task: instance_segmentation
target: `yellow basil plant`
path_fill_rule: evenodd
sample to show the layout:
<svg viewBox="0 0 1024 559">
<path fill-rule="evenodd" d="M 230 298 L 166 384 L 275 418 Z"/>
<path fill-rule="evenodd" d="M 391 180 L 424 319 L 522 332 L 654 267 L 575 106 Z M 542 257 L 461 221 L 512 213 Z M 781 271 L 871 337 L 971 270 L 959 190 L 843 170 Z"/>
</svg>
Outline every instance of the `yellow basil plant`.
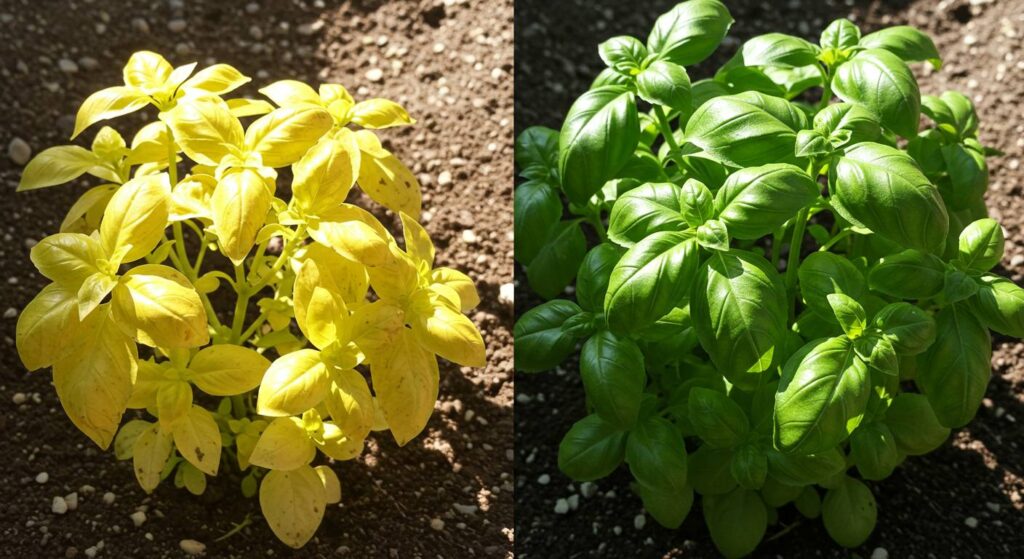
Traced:
<svg viewBox="0 0 1024 559">
<path fill-rule="evenodd" d="M 70 420 L 103 450 L 113 445 L 118 459 L 130 459 L 139 484 L 149 493 L 166 478 L 198 495 L 222 467 L 239 469 L 243 495 L 259 495 L 262 512 L 274 533 L 289 546 L 300 548 L 313 536 L 329 504 L 341 501 L 341 485 L 330 463 L 358 457 L 370 432 L 388 430 L 402 446 L 423 431 L 439 394 L 438 356 L 467 367 L 485 365 L 484 340 L 464 313 L 480 303 L 473 281 L 458 270 L 434 266 L 434 246 L 419 219 L 421 199 L 416 176 L 380 143 L 375 130 L 415 123 L 399 104 L 381 98 L 356 102 L 342 85 L 279 81 L 259 90 L 268 100 L 221 97 L 251 80 L 229 65 L 217 64 L 196 72 L 194 63 L 174 68 L 159 54 L 142 51 L 132 55 L 123 71 L 124 83 L 89 95 L 78 112 L 72 139 L 97 123 L 153 106 L 159 115 L 128 142 L 112 127 L 101 127 L 88 149 L 72 145 L 48 148 L 25 167 L 19 191 L 64 184 L 88 173 L 103 182 L 82 193 L 57 232 L 39 242 L 31 251 L 32 262 L 50 282 L 24 309 L 17 324 L 17 349 L 29 371 L 51 366 L 57 394 Z M 371 198 L 401 218 L 401 242 L 367 210 L 345 202 L 356 183 Z M 122 421 L 126 409 L 140 409 L 153 418 Z M 291 188 L 279 188 L 279 169 L 291 167 Z M 235 304 L 218 318 L 214 303 L 230 302 L 233 291 Z"/>
</svg>

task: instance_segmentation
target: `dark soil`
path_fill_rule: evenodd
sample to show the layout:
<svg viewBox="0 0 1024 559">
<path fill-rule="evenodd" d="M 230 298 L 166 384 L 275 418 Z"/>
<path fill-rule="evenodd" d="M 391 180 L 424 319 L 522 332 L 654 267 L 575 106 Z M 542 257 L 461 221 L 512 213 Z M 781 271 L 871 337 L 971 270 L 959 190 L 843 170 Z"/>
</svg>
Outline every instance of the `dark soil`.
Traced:
<svg viewBox="0 0 1024 559">
<path fill-rule="evenodd" d="M 96 557 L 181 557 L 181 539 L 204 541 L 208 557 L 510 557 L 513 543 L 511 307 L 498 298 L 500 286 L 512 282 L 512 1 L 337 2 L 282 0 L 252 2 L 213 0 L 77 0 L 69 2 L 6 0 L 0 4 L 0 130 L 3 233 L 0 262 L 6 287 L 0 293 L 3 336 L 0 376 L 0 473 L 0 557 L 86 557 L 88 548 L 99 548 Z M 22 308 L 45 283 L 27 259 L 32 242 L 57 231 L 65 213 L 87 182 L 15 195 L 21 169 L 5 156 L 13 137 L 25 139 L 35 152 L 67 141 L 78 105 L 91 92 L 121 82 L 121 67 L 135 49 L 161 51 L 173 64 L 228 62 L 255 79 L 242 93 L 255 97 L 257 88 L 282 78 L 345 83 L 357 98 L 380 96 L 399 100 L 419 122 L 415 127 L 381 132 L 386 144 L 417 173 L 424 188 L 425 223 L 438 246 L 438 265 L 455 266 L 475 278 L 483 303 L 470 316 L 483 332 L 490 360 L 486 369 L 467 369 L 442 362 L 440 403 L 424 434 L 400 450 L 386 432 L 373 436 L 361 459 L 334 465 L 343 485 L 343 505 L 329 509 L 315 539 L 298 552 L 279 543 L 259 516 L 258 501 L 240 497 L 236 478 L 212 478 L 206 495 L 197 498 L 167 482 L 149 497 L 137 486 L 130 466 L 99 450 L 65 417 L 46 371 L 27 374 L 14 351 L 15 319 L 8 315 Z M 78 508 L 61 516 L 51 513 L 52 498 L 78 492 Z M 142 120 L 132 116 L 113 124 L 129 139 Z M 214 541 L 252 514 L 253 525 L 221 542 Z M 78 73 L 66 74 L 57 67 L 63 57 L 80 63 Z M 128 515 L 145 506 L 148 520 L 137 529 Z M 174 32 L 166 24 L 177 17 L 188 21 L 185 31 Z M 382 80 L 371 83 L 365 75 L 372 67 L 384 70 Z M 89 70 L 81 57 L 94 58 L 99 67 Z M 431 529 L 431 519 L 444 520 L 444 529 Z M 105 492 L 117 494 L 112 505 L 102 501 Z M 477 506 L 474 512 L 460 512 L 455 505 Z M 41 471 L 49 475 L 44 485 L 34 480 Z M 18 393 L 28 398 L 20 405 L 12 403 Z M 132 19 L 145 19 L 147 31 Z"/>
<path fill-rule="evenodd" d="M 1024 557 L 1024 451 L 1020 444 L 1024 417 L 1024 343 L 998 337 L 994 340 L 993 379 L 983 406 L 973 424 L 954 433 L 947 445 L 928 456 L 911 458 L 889 479 L 871 485 L 879 506 L 878 525 L 870 539 L 855 551 L 842 550 L 831 541 L 820 522 L 804 520 L 791 508 L 780 511 L 780 523 L 770 527 L 757 557 L 856 557 L 1001 558 Z M 819 31 L 834 18 L 849 17 L 867 32 L 885 26 L 911 22 L 933 35 L 946 65 L 937 73 L 915 65 L 923 92 L 937 94 L 951 87 L 965 92 L 975 101 L 981 121 L 981 141 L 1007 152 L 1005 157 L 990 160 L 991 182 L 988 203 L 992 214 L 1008 231 L 1003 271 L 1019 283 L 1024 279 L 1024 210 L 1020 162 L 1024 149 L 1020 99 L 1024 96 L 1024 77 L 1021 44 L 1024 33 L 1024 2 L 1007 0 L 955 0 L 881 3 L 825 0 L 781 0 L 777 2 L 727 1 L 737 22 L 719 53 L 690 75 L 701 79 L 731 56 L 742 39 L 770 31 L 787 32 L 816 41 Z M 634 527 L 634 518 L 643 512 L 641 502 L 628 488 L 629 475 L 624 468 L 598 484 L 597 495 L 579 500 L 579 508 L 563 515 L 553 513 L 556 500 L 580 493 L 580 488 L 557 470 L 557 444 L 573 422 L 585 414 L 582 387 L 573 362 L 556 372 L 518 376 L 516 428 L 517 554 L 521 557 L 717 557 L 697 506 L 679 531 L 664 530 L 648 517 L 642 530 Z M 516 131 L 538 123 L 558 129 L 572 101 L 585 90 L 602 65 L 595 48 L 604 39 L 625 33 L 644 38 L 658 15 L 672 7 L 673 1 L 637 3 L 589 0 L 558 3 L 522 0 L 517 3 Z M 517 314 L 538 303 L 517 270 Z M 551 476 L 548 485 L 537 481 L 542 475 Z M 967 526 L 967 518 L 977 519 L 977 528 Z"/>
</svg>

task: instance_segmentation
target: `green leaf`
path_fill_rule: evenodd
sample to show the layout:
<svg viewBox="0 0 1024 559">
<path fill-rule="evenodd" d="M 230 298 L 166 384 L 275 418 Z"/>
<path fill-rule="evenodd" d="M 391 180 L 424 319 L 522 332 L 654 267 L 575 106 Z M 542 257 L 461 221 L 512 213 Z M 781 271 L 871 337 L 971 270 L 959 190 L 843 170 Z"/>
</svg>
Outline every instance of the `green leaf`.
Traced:
<svg viewBox="0 0 1024 559">
<path fill-rule="evenodd" d="M 854 23 L 847 19 L 843 18 L 832 21 L 821 34 L 819 44 L 824 49 L 848 49 L 856 46 L 861 38 L 861 34 L 860 30 Z"/>
<path fill-rule="evenodd" d="M 556 224 L 551 230 L 545 243 L 531 261 L 527 271 L 527 277 L 531 288 L 545 299 L 551 299 L 559 295 L 572 281 L 586 253 L 586 240 L 580 227 L 578 221 L 563 221 Z"/>
<path fill-rule="evenodd" d="M 755 381 L 757 375 L 745 375 L 767 371 L 777 359 L 776 349 L 784 340 L 788 315 L 785 303 L 785 289 L 779 276 L 764 258 L 749 252 L 734 250 L 712 254 L 694 282 L 691 303 L 691 314 L 701 345 L 721 372 L 733 383 Z"/>
<path fill-rule="evenodd" d="M 602 312 L 611 273 L 623 253 L 622 249 L 610 243 L 601 243 L 590 250 L 584 258 L 577 275 L 576 292 L 576 297 L 581 307 L 588 311 L 595 312 Z"/>
<path fill-rule="evenodd" d="M 807 119 L 803 112 L 784 100 L 754 92 L 748 92 L 735 95 L 717 97 L 708 101 L 695 111 L 687 123 L 685 131 L 686 141 L 702 149 L 708 157 L 732 166 L 747 167 L 779 162 L 796 163 L 794 147 L 797 131 L 806 128 Z"/>
<path fill-rule="evenodd" d="M 800 487 L 811 484 L 820 484 L 842 472 L 847 468 L 844 454 L 835 447 L 824 452 L 815 454 L 785 454 L 775 451 L 769 452 L 769 473 L 783 484 Z"/>
<path fill-rule="evenodd" d="M 757 492 L 741 488 L 737 488 L 727 494 L 706 496 L 703 502 L 704 517 L 716 548 L 727 558 L 739 558 L 747 555 L 755 549 L 762 539 L 767 528 L 767 511 L 763 502 Z"/>
<path fill-rule="evenodd" d="M 557 192 L 552 186 L 540 181 L 532 180 L 523 183 L 516 187 L 514 197 L 514 230 L 515 258 L 525 266 L 529 265 L 541 250 L 550 232 L 562 215 L 562 204 Z"/>
<path fill-rule="evenodd" d="M 765 67 L 760 70 L 775 83 L 782 87 L 785 99 L 790 101 L 812 87 L 820 87 L 823 82 L 823 77 L 817 65 L 810 65 L 796 68 L 782 67 Z"/>
<path fill-rule="evenodd" d="M 730 247 L 730 234 L 729 230 L 724 222 L 716 220 L 710 220 L 697 228 L 696 233 L 696 237 L 700 246 L 708 250 L 723 251 L 728 251 Z"/>
<path fill-rule="evenodd" d="M 798 498 L 802 491 L 802 487 L 793 486 L 782 483 L 769 474 L 765 479 L 762 487 L 760 491 L 761 496 L 766 505 L 773 508 L 779 508 L 793 501 Z"/>
<path fill-rule="evenodd" d="M 872 49 L 860 52 L 854 58 L 837 66 L 832 82 L 833 92 L 844 101 L 864 106 L 878 116 L 882 125 L 898 135 L 908 138 L 916 136 L 921 112 L 919 87 L 910 69 L 899 57 L 885 50 Z"/>
<path fill-rule="evenodd" d="M 637 424 L 629 434 L 626 450 L 626 460 L 635 479 L 640 483 L 652 489 L 675 492 L 680 492 L 684 489 L 690 489 L 687 485 L 687 456 L 684 439 L 671 423 L 664 419 L 655 416 Z"/>
<path fill-rule="evenodd" d="M 861 225 L 902 246 L 929 252 L 940 251 L 948 229 L 948 218 L 944 204 L 935 186 L 929 182 L 910 156 L 898 149 L 880 144 L 866 142 L 849 148 L 830 171 L 829 180 L 832 205 L 841 216 L 856 225 Z"/>
<path fill-rule="evenodd" d="M 694 493 L 692 488 L 688 485 L 678 491 L 671 491 L 650 487 L 641 483 L 634 483 L 632 488 L 642 500 L 645 509 L 658 523 L 667 528 L 672 529 L 678 529 L 691 510 L 694 500 Z"/>
<path fill-rule="evenodd" d="M 680 197 L 681 212 L 686 224 L 692 227 L 698 227 L 715 216 L 714 203 L 714 197 L 704 182 L 691 178 L 686 181 L 681 188 Z"/>
<path fill-rule="evenodd" d="M 936 47 L 931 38 L 916 28 L 909 26 L 892 26 L 869 34 L 860 39 L 859 46 L 868 49 L 882 49 L 891 53 L 905 61 L 927 61 L 937 70 L 941 68 L 942 63 Z"/>
<path fill-rule="evenodd" d="M 827 531 L 834 541 L 844 547 L 851 548 L 861 545 L 869 537 L 875 526 L 877 515 L 876 502 L 869 488 L 861 482 L 845 476 L 841 483 L 828 491 L 822 505 L 822 518 Z"/>
<path fill-rule="evenodd" d="M 883 257 L 869 273 L 868 279 L 871 289 L 892 297 L 904 299 L 924 299 L 932 297 L 941 292 L 944 284 L 945 268 L 942 261 L 935 256 L 911 249 Z"/>
<path fill-rule="evenodd" d="M 820 186 L 804 172 L 795 166 L 786 164 L 770 164 L 742 169 L 729 176 L 722 188 L 718 190 L 715 200 L 715 206 L 718 218 L 727 225 L 732 236 L 739 239 L 757 239 L 778 229 L 805 207 L 813 203 L 819 196 Z"/>
<path fill-rule="evenodd" d="M 799 67 L 817 64 L 818 47 L 801 38 L 779 33 L 770 33 L 754 37 L 745 42 L 739 52 L 742 63 L 747 66 L 766 66 Z"/>
<path fill-rule="evenodd" d="M 559 137 L 559 170 L 563 189 L 571 202 L 582 205 L 609 180 L 613 178 L 631 157 L 639 142 L 639 118 L 634 94 L 625 87 L 617 86 L 603 86 L 588 91 L 576 100 L 565 119 Z"/>
<path fill-rule="evenodd" d="M 715 50 L 724 37 L 734 21 L 725 5 L 717 0 L 688 0 L 678 4 L 657 19 L 647 41 L 647 50 L 659 59 L 671 61 L 681 66 L 691 66 L 703 61 Z"/>
<path fill-rule="evenodd" d="M 598 51 L 601 58 L 608 67 L 620 73 L 628 75 L 635 75 L 640 69 L 648 53 L 647 48 L 636 38 L 629 36 L 615 36 L 601 43 L 598 47 Z"/>
<path fill-rule="evenodd" d="M 609 326 L 615 333 L 627 333 L 636 331 L 656 321 L 682 302 L 687 297 L 699 264 L 699 254 L 696 240 L 692 232 L 659 232 L 650 235 L 629 249 L 616 265 L 611 274 L 604 307 Z"/>
<path fill-rule="evenodd" d="M 765 448 L 759 443 L 750 442 L 740 445 L 735 449 L 730 466 L 731 473 L 741 487 L 752 490 L 760 490 L 765 483 L 767 472 L 767 454 Z"/>
<path fill-rule="evenodd" d="M 941 310 L 936 318 L 937 336 L 935 341 L 923 356 L 916 383 L 926 395 L 941 425 L 956 428 L 967 424 L 974 416 L 983 399 L 990 375 L 991 340 L 987 329 L 966 309 L 958 305 L 951 305 Z"/>
<path fill-rule="evenodd" d="M 749 423 L 746 415 L 739 405 L 721 392 L 703 387 L 695 387 L 690 390 L 688 400 L 688 413 L 691 424 L 695 432 L 705 443 L 714 448 L 731 448 L 738 445 L 749 432 Z"/>
<path fill-rule="evenodd" d="M 821 158 L 829 156 L 833 151 L 833 147 L 826 136 L 816 130 L 800 130 L 797 135 L 795 145 L 795 153 L 797 157 L 806 158 L 817 157 Z"/>
<path fill-rule="evenodd" d="M 523 131 L 517 138 L 515 144 L 515 160 L 520 170 L 520 175 L 528 179 L 545 179 L 554 178 L 556 174 L 558 161 L 558 132 L 549 128 L 541 126 L 532 126 Z"/>
<path fill-rule="evenodd" d="M 636 76 L 638 95 L 649 103 L 664 106 L 686 114 L 690 112 L 692 105 L 689 76 L 683 67 L 674 63 L 664 60 L 656 60 Z"/>
<path fill-rule="evenodd" d="M 602 419 L 596 414 L 592 414 L 574 423 L 559 445 L 558 458 L 559 469 L 569 477 L 577 481 L 593 481 L 607 476 L 613 472 L 624 459 L 627 439 L 627 433 L 617 429 Z"/>
<path fill-rule="evenodd" d="M 884 479 L 890 475 L 899 462 L 900 458 L 894 435 L 884 423 L 871 422 L 862 425 L 854 431 L 850 438 L 851 457 L 861 476 L 867 480 L 879 480 Z"/>
<path fill-rule="evenodd" d="M 875 114 L 861 106 L 847 103 L 836 103 L 826 107 L 816 114 L 813 120 L 814 129 L 829 137 L 834 148 L 839 148 L 864 142 L 875 142 L 881 137 L 882 133 L 878 118 Z"/>
<path fill-rule="evenodd" d="M 956 91 L 948 91 L 937 97 L 927 95 L 922 97 L 922 111 L 938 126 L 940 130 L 958 139 L 964 139 L 973 137 L 977 134 L 978 122 L 975 108 L 971 100 L 965 95 Z"/>
<path fill-rule="evenodd" d="M 854 342 L 854 348 L 857 354 L 869 367 L 872 371 L 898 379 L 899 373 L 899 359 L 892 344 L 887 338 L 874 335 L 859 337 Z M 871 398 L 865 415 L 870 416 L 871 406 Z"/>
<path fill-rule="evenodd" d="M 617 200 L 611 211 L 608 226 L 608 235 L 611 240 L 624 247 L 630 247 L 653 233 L 661 231 L 679 231 L 688 227 L 683 215 L 684 207 L 681 188 L 676 185 L 668 182 L 644 184 L 627 192 Z"/>
<path fill-rule="evenodd" d="M 968 299 L 974 296 L 980 288 L 973 278 L 959 270 L 952 270 L 945 274 L 942 298 L 946 304 L 954 303 Z"/>
<path fill-rule="evenodd" d="M 714 79 L 723 84 L 730 93 L 755 92 L 778 98 L 784 98 L 787 90 L 770 78 L 766 72 L 767 68 L 760 68 L 735 64 L 727 64 L 716 73 Z"/>
<path fill-rule="evenodd" d="M 639 413 L 642 396 L 647 381 L 644 365 L 644 357 L 636 343 L 627 338 L 620 339 L 610 332 L 602 331 L 593 336 L 584 344 L 580 358 L 580 373 L 588 399 L 596 413 L 612 426 L 622 429 L 629 429 L 636 421 Z"/>
<path fill-rule="evenodd" d="M 828 252 L 814 252 L 805 258 L 798 271 L 799 286 L 805 303 L 816 315 L 829 321 L 833 320 L 834 315 L 827 297 L 834 293 L 844 294 L 856 300 L 861 300 L 866 291 L 866 283 L 863 276 L 854 264 L 844 257 Z"/>
<path fill-rule="evenodd" d="M 977 280 L 979 288 L 977 292 L 969 301 L 970 308 L 984 326 L 1001 334 L 1017 338 L 1024 338 L 1024 290 L 1008 279 L 992 274 L 986 274 Z"/>
<path fill-rule="evenodd" d="M 931 452 L 943 444 L 950 434 L 950 429 L 940 424 L 926 396 L 920 394 L 903 392 L 897 395 L 886 411 L 884 421 L 893 435 L 897 447 L 900 452 L 907 455 L 922 455 Z"/>
<path fill-rule="evenodd" d="M 841 293 L 833 293 L 826 296 L 827 301 L 831 308 L 835 318 L 846 335 L 851 339 L 859 337 L 864 331 L 867 325 L 867 318 L 865 310 L 857 301 L 850 297 Z"/>
<path fill-rule="evenodd" d="M 988 186 L 989 169 L 985 160 L 985 156 L 982 152 L 960 144 L 941 146 L 941 152 L 948 178 L 948 191 L 943 192 L 944 198 L 949 205 L 950 209 L 962 209 L 969 208 L 973 202 L 982 198 Z"/>
<path fill-rule="evenodd" d="M 895 350 L 902 356 L 916 355 L 923 352 L 934 342 L 936 335 L 936 327 L 934 319 L 927 312 L 916 306 L 903 302 L 898 302 L 886 306 L 877 313 L 873 319 L 873 325 L 883 331 L 886 338 L 892 343 Z"/>
<path fill-rule="evenodd" d="M 731 491 L 737 486 L 737 481 L 731 476 L 730 465 L 733 452 L 729 449 L 716 449 L 708 445 L 702 445 L 694 452 L 689 454 L 687 471 L 688 479 L 694 490 L 704 496 L 725 494 Z"/>
<path fill-rule="evenodd" d="M 816 489 L 812 486 L 807 486 L 800 492 L 799 496 L 795 499 L 794 504 L 798 511 L 804 516 L 808 518 L 814 519 L 820 516 L 822 505 L 821 499 Z"/>
<path fill-rule="evenodd" d="M 827 451 L 843 441 L 857 427 L 864 415 L 871 387 L 867 366 L 857 355 L 852 341 L 843 336 L 809 343 L 790 359 L 784 367 L 776 399 L 774 441 L 776 447 L 784 452 L 797 452 L 809 454 Z"/>
<path fill-rule="evenodd" d="M 999 263 L 1003 256 L 1005 240 L 1002 228 L 998 222 L 989 218 L 984 218 L 971 223 L 959 234 L 958 255 L 957 262 L 960 267 L 969 273 L 976 275 L 985 273 Z"/>
<path fill-rule="evenodd" d="M 571 353 L 575 346 L 575 339 L 562 331 L 562 325 L 570 318 L 583 311 L 573 302 L 557 299 L 537 306 L 523 314 L 514 326 L 515 351 L 515 368 L 520 371 L 535 372 L 553 369 Z"/>
</svg>

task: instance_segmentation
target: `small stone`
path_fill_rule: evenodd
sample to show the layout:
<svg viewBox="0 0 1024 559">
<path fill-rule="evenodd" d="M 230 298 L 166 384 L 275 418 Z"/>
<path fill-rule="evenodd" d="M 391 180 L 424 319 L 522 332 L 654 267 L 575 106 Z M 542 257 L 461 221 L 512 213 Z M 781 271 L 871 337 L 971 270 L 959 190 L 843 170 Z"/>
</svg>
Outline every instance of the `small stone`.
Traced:
<svg viewBox="0 0 1024 559">
<path fill-rule="evenodd" d="M 976 35 L 970 34 L 966 34 L 963 38 L 963 43 L 969 46 L 977 43 L 978 39 Z"/>
<path fill-rule="evenodd" d="M 432 49 L 433 53 L 438 54 L 442 53 L 445 49 L 445 47 L 444 43 L 438 42 L 437 42 L 433 45 Z"/>
<path fill-rule="evenodd" d="M 95 58 L 89 57 L 83 57 L 78 61 L 78 65 L 82 68 L 86 70 L 93 70 L 99 67 L 99 62 Z"/>
<path fill-rule="evenodd" d="M 129 515 L 129 516 L 133 522 L 136 527 L 140 527 L 144 524 L 146 520 L 146 516 L 145 512 L 141 511 L 136 511 Z"/>
<path fill-rule="evenodd" d="M 314 34 L 324 27 L 324 22 L 320 20 L 314 22 L 300 25 L 297 28 L 297 32 L 301 35 L 308 36 Z"/>
<path fill-rule="evenodd" d="M 463 514 L 474 514 L 479 508 L 475 505 L 464 505 L 456 503 L 452 505 L 455 510 Z"/>
<path fill-rule="evenodd" d="M 17 317 L 18 313 L 17 309 L 13 308 L 14 307 L 10 307 L 4 311 L 3 317 L 6 319 L 9 319 Z"/>
<path fill-rule="evenodd" d="M 571 510 L 577 510 L 579 506 L 579 494 L 574 494 L 567 498 L 567 501 L 569 505 Z"/>
<path fill-rule="evenodd" d="M 32 151 L 28 143 L 20 138 L 16 137 L 11 140 L 11 141 L 8 147 L 8 156 L 12 162 L 18 165 L 24 165 L 30 160 Z"/>
<path fill-rule="evenodd" d="M 591 497 L 596 494 L 597 490 L 597 485 L 591 482 L 583 482 L 580 487 L 580 492 L 583 497 L 587 498 Z"/>
<path fill-rule="evenodd" d="M 78 496 L 77 492 L 73 492 L 63 497 L 68 507 L 68 510 L 76 510 L 78 506 Z"/>
<path fill-rule="evenodd" d="M 78 549 L 72 546 L 67 548 L 66 549 L 64 555 L 66 559 L 72 559 L 78 555 Z"/>
<path fill-rule="evenodd" d="M 441 172 L 438 176 L 438 182 L 439 186 L 447 186 L 453 183 L 453 179 L 452 175 L 450 171 L 445 170 Z"/>
<path fill-rule="evenodd" d="M 977 527 L 979 522 L 976 518 L 972 517 L 967 517 L 964 522 L 967 526 L 971 528 L 975 528 Z"/>
<path fill-rule="evenodd" d="M 563 498 L 559 498 L 556 502 L 554 509 L 555 514 L 564 514 L 568 513 L 570 508 L 567 500 Z"/>
<path fill-rule="evenodd" d="M 250 14 L 256 14 L 260 9 L 260 5 L 255 2 L 251 2 L 245 5 L 245 11 Z"/>
<path fill-rule="evenodd" d="M 382 80 L 383 76 L 383 70 L 377 68 L 373 68 L 368 70 L 365 75 L 368 80 L 372 82 L 378 82 Z"/>
<path fill-rule="evenodd" d="M 479 241 L 478 237 L 472 229 L 467 229 L 462 231 L 462 240 L 468 244 L 475 244 Z"/>
<path fill-rule="evenodd" d="M 98 548 L 95 546 L 91 546 L 87 548 L 86 548 L 84 552 L 86 556 L 90 558 L 90 559 L 95 557 L 96 556 L 98 552 Z"/>
<path fill-rule="evenodd" d="M 545 473 L 540 475 L 537 480 L 537 483 L 541 485 L 548 485 L 550 482 L 550 477 L 549 475 Z"/>
<path fill-rule="evenodd" d="M 148 23 L 145 19 L 141 18 L 135 18 L 131 20 L 131 26 L 133 30 L 139 33 L 146 34 L 150 33 L 150 28 Z"/>
<path fill-rule="evenodd" d="M 204 553 L 206 548 L 205 544 L 192 539 L 184 539 L 179 542 L 180 547 L 187 555 L 199 555 Z"/>
<path fill-rule="evenodd" d="M 1010 262 L 1010 266 L 1015 268 L 1024 265 L 1024 255 L 1016 254 L 1011 258 Z"/>
<path fill-rule="evenodd" d="M 634 526 L 636 530 L 641 530 L 645 527 L 646 523 L 646 517 L 643 513 L 637 514 L 634 518 Z"/>
<path fill-rule="evenodd" d="M 13 394 L 12 401 L 15 405 L 20 405 L 26 402 L 28 398 L 26 394 L 21 392 Z"/>
<path fill-rule="evenodd" d="M 175 33 L 179 33 L 185 30 L 187 26 L 187 22 L 182 19 L 174 19 L 168 22 L 167 26 L 169 30 Z"/>
<path fill-rule="evenodd" d="M 986 502 L 986 507 L 991 511 L 995 513 L 999 513 L 1001 509 L 1001 508 L 1000 504 L 991 502 Z"/>
<path fill-rule="evenodd" d="M 249 28 L 249 35 L 255 40 L 261 40 L 263 37 L 263 30 L 258 26 L 254 25 Z"/>
<path fill-rule="evenodd" d="M 430 522 L 430 527 L 436 531 L 440 531 L 444 530 L 445 524 L 443 520 L 439 518 L 433 518 Z"/>
<path fill-rule="evenodd" d="M 499 302 L 505 305 L 510 305 L 514 304 L 514 292 L 515 288 L 513 283 L 507 283 L 501 285 L 499 289 Z"/>
<path fill-rule="evenodd" d="M 52 499 L 51 509 L 54 514 L 63 515 L 68 511 L 68 505 L 64 498 L 60 496 L 57 496 Z"/>
<path fill-rule="evenodd" d="M 78 66 L 75 62 L 67 58 L 63 58 L 58 61 L 58 66 L 61 71 L 70 74 L 78 72 Z"/>
<path fill-rule="evenodd" d="M 40 484 L 44 484 L 49 480 L 49 476 L 47 472 L 41 472 L 35 477 L 35 481 Z"/>
<path fill-rule="evenodd" d="M 104 503 L 109 505 L 114 503 L 116 496 L 113 492 L 107 492 L 103 495 L 102 499 Z"/>
<path fill-rule="evenodd" d="M 888 559 L 889 555 L 888 551 L 884 548 L 878 547 L 873 550 L 870 559 Z"/>
</svg>

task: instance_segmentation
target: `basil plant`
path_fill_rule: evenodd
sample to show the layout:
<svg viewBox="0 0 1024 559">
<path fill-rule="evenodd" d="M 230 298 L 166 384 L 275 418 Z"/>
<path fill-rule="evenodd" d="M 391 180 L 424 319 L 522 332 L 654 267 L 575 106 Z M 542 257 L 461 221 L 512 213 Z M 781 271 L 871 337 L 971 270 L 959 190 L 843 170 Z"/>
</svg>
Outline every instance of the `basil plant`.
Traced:
<svg viewBox="0 0 1024 559">
<path fill-rule="evenodd" d="M 908 457 L 933 451 L 976 414 L 991 374 L 991 332 L 1024 337 L 1024 289 L 990 271 L 1003 256 L 1004 232 L 987 214 L 983 198 L 989 180 L 985 157 L 999 153 L 978 143 L 978 121 L 971 100 L 956 91 L 923 96 L 908 63 L 942 64 L 932 39 L 910 26 L 891 27 L 867 35 L 845 18 L 830 23 L 816 43 L 776 32 L 751 38 L 712 78 L 692 81 L 687 70 L 714 52 L 734 21 L 719 0 L 688 0 L 657 19 L 646 41 L 627 36 L 612 37 L 598 47 L 606 67 L 571 107 L 560 131 L 532 126 L 517 137 L 516 158 L 522 179 L 515 196 L 515 253 L 531 287 L 545 302 L 525 312 L 515 325 L 516 368 L 527 373 L 553 369 L 577 351 L 589 414 L 575 423 L 560 443 L 560 470 L 577 481 L 597 480 L 626 464 L 635 480 L 632 486 L 650 515 L 665 527 L 679 527 L 700 494 L 702 515 L 719 550 L 730 558 L 751 553 L 788 503 L 809 518 L 819 517 L 836 543 L 851 548 L 866 542 L 876 522 L 876 501 L 865 482 L 885 479 Z"/>
</svg>

